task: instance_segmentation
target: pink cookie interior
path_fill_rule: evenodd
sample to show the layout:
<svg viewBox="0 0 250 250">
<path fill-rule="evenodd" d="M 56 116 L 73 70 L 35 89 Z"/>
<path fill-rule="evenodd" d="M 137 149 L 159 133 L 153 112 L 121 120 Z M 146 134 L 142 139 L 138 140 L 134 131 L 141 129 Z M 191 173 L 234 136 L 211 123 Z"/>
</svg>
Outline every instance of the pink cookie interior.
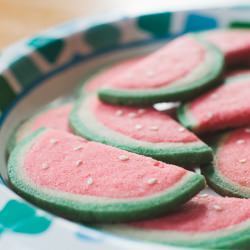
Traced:
<svg viewBox="0 0 250 250">
<path fill-rule="evenodd" d="M 108 77 L 104 73 L 101 78 L 97 76 L 97 81 L 102 81 L 102 86 L 123 89 L 151 89 L 169 86 L 175 81 L 185 77 L 204 61 L 205 55 L 206 53 L 203 47 L 193 38 L 188 36 L 186 37 L 181 37 L 169 43 L 155 52 L 147 56 L 135 63 L 118 68 L 114 72 L 110 70 L 108 72 Z"/>
<path fill-rule="evenodd" d="M 32 129 L 34 131 L 41 127 L 46 127 L 54 129 L 56 129 L 64 131 L 70 131 L 69 122 L 68 123 L 69 114 L 72 109 L 73 105 L 72 103 L 69 103 L 64 105 L 50 109 L 49 110 L 44 112 L 40 115 L 39 115 L 33 120 L 33 124 Z"/>
<path fill-rule="evenodd" d="M 94 96 L 92 96 L 90 102 L 91 103 L 90 107 L 97 120 L 99 121 L 107 127 L 122 134 L 138 140 L 149 142 L 157 143 L 162 142 L 188 142 L 197 141 L 198 139 L 194 134 L 185 129 L 168 115 L 160 112 L 152 108 L 139 109 L 139 108 L 119 106 L 115 106 L 104 103 L 100 101 Z"/>
<path fill-rule="evenodd" d="M 231 181 L 248 188 L 250 187 L 250 153 L 249 155 L 250 149 L 250 128 L 240 129 L 236 130 L 229 135 L 222 143 L 219 148 L 217 154 L 217 166 L 221 174 L 226 177 Z"/>
<path fill-rule="evenodd" d="M 150 158 L 131 153 L 99 143 L 93 142 L 88 142 L 76 136 L 60 131 L 49 130 L 40 135 L 39 137 L 28 151 L 24 158 L 25 174 L 38 186 L 44 187 L 58 191 L 81 195 L 85 195 L 114 198 L 135 198 L 153 195 L 166 190 L 182 179 L 182 178 L 188 171 L 176 166 L 163 163 Z M 123 155 L 128 156 L 128 160 L 120 160 Z M 148 183 L 151 178 L 158 180 L 153 183 Z"/>
<path fill-rule="evenodd" d="M 34 117 L 36 118 L 32 119 L 32 124 L 29 132 L 33 132 L 39 128 L 44 127 L 56 129 L 70 132 L 69 121 L 68 123 L 69 114 L 73 106 L 73 104 L 72 103 L 68 103 L 61 106 L 52 108 L 49 109 Z"/>
<path fill-rule="evenodd" d="M 194 120 L 197 125 L 197 131 L 210 131 L 229 127 L 233 127 L 242 125 L 246 124 L 250 124 L 250 78 L 246 78 L 241 80 L 237 79 L 235 83 L 233 81 L 230 83 L 221 85 L 221 86 L 203 95 L 195 100 L 189 105 L 189 109 Z"/>
<path fill-rule="evenodd" d="M 235 198 L 228 198 L 211 196 L 203 197 L 197 196 L 183 206 L 180 210 L 172 214 L 159 218 L 140 222 L 132 223 L 129 225 L 136 227 L 148 230 L 168 230 L 182 232 L 207 232 L 221 229 L 229 227 L 233 225 L 238 224 L 246 220 L 250 219 L 250 200 L 239 199 Z M 237 211 L 234 209 L 238 208 Z"/>
<path fill-rule="evenodd" d="M 88 80 L 84 86 L 84 91 L 86 91 L 89 93 L 97 91 L 100 87 L 103 87 L 103 85 L 108 84 L 109 80 L 113 79 L 113 75 L 118 75 L 122 72 L 126 71 L 129 66 L 133 65 L 141 59 L 143 57 L 138 57 L 140 58 L 135 58 L 127 60 L 121 62 L 111 66 L 108 68 L 101 71 Z"/>
<path fill-rule="evenodd" d="M 244 30 L 220 30 L 218 31 L 208 32 L 205 36 L 207 40 L 211 42 L 219 48 L 221 49 L 225 56 L 227 64 L 233 64 L 241 62 L 243 60 L 247 60 L 250 55 L 250 31 Z"/>
<path fill-rule="evenodd" d="M 71 132 L 71 129 L 70 129 L 68 120 L 70 111 L 72 110 L 73 105 L 72 103 L 68 103 L 58 107 L 51 108 L 45 111 L 44 111 L 36 116 L 23 127 L 21 127 L 17 136 L 18 141 L 25 137 L 29 134 L 42 127 L 50 128 L 64 131 Z"/>
</svg>

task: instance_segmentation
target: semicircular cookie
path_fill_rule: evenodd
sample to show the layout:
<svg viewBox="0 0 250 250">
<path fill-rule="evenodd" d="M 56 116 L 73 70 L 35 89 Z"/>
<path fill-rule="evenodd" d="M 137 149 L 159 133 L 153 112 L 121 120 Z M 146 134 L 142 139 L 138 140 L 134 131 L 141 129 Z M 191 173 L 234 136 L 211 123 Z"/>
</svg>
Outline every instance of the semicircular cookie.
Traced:
<svg viewBox="0 0 250 250">
<path fill-rule="evenodd" d="M 113 225 L 98 225 L 97 228 L 122 236 L 126 236 L 133 239 L 162 244 L 170 245 L 203 249 L 238 249 L 245 250 L 249 249 L 250 241 L 250 200 L 234 198 L 227 198 L 204 195 L 198 195 L 175 212 L 160 218 L 127 224 Z"/>
<path fill-rule="evenodd" d="M 249 60 L 250 54 L 250 31 L 246 29 L 227 29 L 223 30 L 214 30 L 206 32 L 200 33 L 203 38 L 217 46 L 223 53 L 225 57 L 225 64 L 228 66 L 233 66 L 242 65 L 246 64 Z"/>
<path fill-rule="evenodd" d="M 214 162 L 203 168 L 202 172 L 205 176 L 210 187 L 214 189 L 219 193 L 226 196 L 232 196 L 246 198 L 250 198 L 250 154 L 249 156 L 250 148 L 250 128 L 240 128 L 223 134 L 217 137 L 213 142 L 213 146 L 215 154 L 214 158 Z"/>
<path fill-rule="evenodd" d="M 152 159 L 99 143 L 87 141 L 74 135 L 65 132 L 48 129 L 40 129 L 19 143 L 12 152 L 8 164 L 8 174 L 11 185 L 21 195 L 38 205 L 50 211 L 74 220 L 89 222 L 115 222 L 130 221 L 135 219 L 152 218 L 178 207 L 192 197 L 204 187 L 204 177 L 174 165 L 163 163 Z"/>
<path fill-rule="evenodd" d="M 250 124 L 250 74 L 247 70 L 246 73 L 238 73 L 225 79 L 222 85 L 204 94 L 190 102 L 182 105 L 178 110 L 178 117 L 180 122 L 186 127 L 198 133 L 201 133 L 220 130 L 228 128 L 232 128 Z"/>
<path fill-rule="evenodd" d="M 74 108 L 70 116 L 70 124 L 75 133 L 87 139 L 107 144 L 136 153 L 152 157 L 159 160 L 165 161 L 169 163 L 178 164 L 185 166 L 191 166 L 210 162 L 213 158 L 211 149 L 191 132 L 184 128 L 168 115 L 160 112 L 152 108 L 140 108 L 120 106 L 114 106 L 101 101 L 94 95 L 88 95 L 79 99 Z"/>
<path fill-rule="evenodd" d="M 102 78 L 104 83 L 98 92 L 101 99 L 106 102 L 115 104 L 132 105 L 144 105 L 153 104 L 159 102 L 187 100 L 198 95 L 208 89 L 218 84 L 218 79 L 220 78 L 224 65 L 224 58 L 221 52 L 214 46 L 204 41 L 197 36 L 193 35 L 188 35 L 177 38 L 166 45 L 155 52 L 146 56 L 137 62 L 130 65 L 125 69 L 118 72 L 113 72 L 112 77 Z M 100 77 L 97 73 L 96 78 Z M 105 72 L 102 74 L 105 76 Z"/>
<path fill-rule="evenodd" d="M 55 106 L 49 105 L 44 109 L 24 122 L 14 131 L 10 137 L 8 144 L 8 152 L 11 152 L 17 143 L 30 134 L 36 130 L 42 127 L 56 129 L 64 131 L 71 132 L 71 129 L 68 121 L 70 112 L 71 112 L 73 105 L 73 103 L 67 103 L 59 106 Z"/>
</svg>

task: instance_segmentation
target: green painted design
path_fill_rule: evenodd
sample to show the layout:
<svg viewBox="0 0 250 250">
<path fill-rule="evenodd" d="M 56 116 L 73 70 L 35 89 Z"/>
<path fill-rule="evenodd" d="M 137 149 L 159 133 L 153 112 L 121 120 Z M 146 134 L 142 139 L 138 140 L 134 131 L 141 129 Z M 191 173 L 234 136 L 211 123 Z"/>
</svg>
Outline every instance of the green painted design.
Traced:
<svg viewBox="0 0 250 250">
<path fill-rule="evenodd" d="M 0 75 L 0 90 L 1 88 L 0 97 L 0 110 L 3 110 L 8 107 L 11 102 L 12 101 L 13 101 L 16 96 L 15 92 L 12 89 L 9 85 L 9 84 L 5 77 L 4 77 Z"/>
<path fill-rule="evenodd" d="M 12 63 L 9 67 L 12 72 L 17 80 L 23 87 L 27 87 L 35 80 L 42 75 L 42 73 L 35 63 L 28 57 L 21 57 Z"/>
<path fill-rule="evenodd" d="M 157 37 L 164 37 L 169 33 L 171 21 L 171 13 L 166 13 L 168 12 L 164 13 L 161 13 L 145 15 L 138 18 L 138 25 L 141 29 L 146 31 L 150 33 L 154 36 Z"/>
<path fill-rule="evenodd" d="M 103 24 L 101 25 L 95 26 L 86 31 L 85 35 L 84 33 L 84 38 L 87 42 L 92 48 L 97 50 L 100 49 L 105 49 L 110 48 L 118 44 L 121 36 L 121 34 L 118 28 L 113 25 L 107 24 Z"/>
<path fill-rule="evenodd" d="M 27 234 L 38 234 L 43 232 L 47 230 L 51 224 L 51 220 L 43 216 L 40 216 L 36 215 L 36 209 L 23 202 L 15 200 L 9 200 L 4 207 L 0 212 L 0 233 L 3 233 L 8 230 L 13 232 Z"/>
<path fill-rule="evenodd" d="M 51 63 L 55 63 L 62 51 L 64 47 L 64 41 L 61 39 L 57 38 L 53 38 L 40 36 L 41 37 L 36 37 L 31 40 L 28 41 L 28 45 L 36 49 L 36 51 L 42 55 L 47 61 Z"/>
<path fill-rule="evenodd" d="M 231 28 L 239 28 L 250 29 L 250 22 L 236 21 L 234 21 L 230 23 L 229 26 Z"/>
</svg>

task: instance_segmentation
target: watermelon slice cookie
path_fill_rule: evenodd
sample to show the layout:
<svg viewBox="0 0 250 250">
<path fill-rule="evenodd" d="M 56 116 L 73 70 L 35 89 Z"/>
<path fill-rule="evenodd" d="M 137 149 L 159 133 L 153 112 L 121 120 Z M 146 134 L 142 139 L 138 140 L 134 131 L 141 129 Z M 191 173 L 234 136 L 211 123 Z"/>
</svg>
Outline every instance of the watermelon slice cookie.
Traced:
<svg viewBox="0 0 250 250">
<path fill-rule="evenodd" d="M 113 73 L 111 77 L 102 78 L 103 82 L 102 88 L 98 92 L 101 99 L 106 102 L 115 104 L 134 105 L 141 105 L 150 104 L 167 101 L 177 101 L 186 100 L 198 95 L 208 89 L 216 85 L 224 67 L 224 58 L 221 52 L 214 46 L 204 41 L 196 35 L 187 35 L 178 38 L 170 42 L 166 45 L 155 52 L 143 58 L 136 63 L 127 66 L 126 68 Z M 99 78 L 98 73 L 95 77 Z"/>
<path fill-rule="evenodd" d="M 133 152 L 171 163 L 187 166 L 210 162 L 212 159 L 212 150 L 192 133 L 184 128 L 169 116 L 166 114 L 159 112 L 152 108 L 140 108 L 120 106 L 114 106 L 101 101 L 94 95 L 89 95 L 79 99 L 70 116 L 70 124 L 75 133 L 88 139 L 100 142 Z"/>
<path fill-rule="evenodd" d="M 71 103 L 67 103 L 59 106 L 55 106 L 49 105 L 43 110 L 26 121 L 14 131 L 14 132 L 11 136 L 8 145 L 8 151 L 11 152 L 15 145 L 25 137 L 27 136 L 36 130 L 41 127 L 45 127 L 64 131 L 71 132 L 68 121 L 69 115 L 73 106 L 73 104 Z"/>
<path fill-rule="evenodd" d="M 245 198 L 250 198 L 250 158 L 249 154 L 250 148 L 250 128 L 241 128 L 223 134 L 219 136 L 215 139 L 213 143 L 213 147 L 215 152 L 215 156 L 214 163 L 207 166 L 202 169 L 202 171 L 206 178 L 209 185 L 219 193 L 223 195 L 230 196 L 240 197 Z"/>
<path fill-rule="evenodd" d="M 217 46 L 223 53 L 225 57 L 225 63 L 227 66 L 231 66 L 244 65 L 248 60 L 249 62 L 250 52 L 250 31 L 245 29 L 229 29 L 225 30 L 215 30 L 201 33 L 203 38 Z"/>
<path fill-rule="evenodd" d="M 130 221 L 136 219 L 153 218 L 174 209 L 191 198 L 204 187 L 204 180 L 203 176 L 173 165 L 163 163 L 152 159 L 99 143 L 87 141 L 81 138 L 66 132 L 42 128 L 20 142 L 11 153 L 8 165 L 8 173 L 10 182 L 14 189 L 26 198 L 38 205 L 60 215 L 79 221 L 92 222 L 105 222 Z"/>
<path fill-rule="evenodd" d="M 98 226 L 98 228 L 120 235 L 144 241 L 149 241 L 157 243 L 178 246 L 189 247 L 203 249 L 238 249 L 245 250 L 249 249 L 250 241 L 250 199 L 226 198 L 214 196 L 210 196 L 206 194 L 202 194 L 195 197 L 180 209 L 173 213 L 167 215 L 163 217 L 150 220 L 119 225 L 108 225 Z"/>
<path fill-rule="evenodd" d="M 180 106 L 178 113 L 178 117 L 181 123 L 186 127 L 194 131 L 199 133 L 237 127 L 250 124 L 250 74 L 247 70 L 246 73 L 239 74 L 239 73 L 226 78 L 224 84 L 184 105 Z"/>
</svg>

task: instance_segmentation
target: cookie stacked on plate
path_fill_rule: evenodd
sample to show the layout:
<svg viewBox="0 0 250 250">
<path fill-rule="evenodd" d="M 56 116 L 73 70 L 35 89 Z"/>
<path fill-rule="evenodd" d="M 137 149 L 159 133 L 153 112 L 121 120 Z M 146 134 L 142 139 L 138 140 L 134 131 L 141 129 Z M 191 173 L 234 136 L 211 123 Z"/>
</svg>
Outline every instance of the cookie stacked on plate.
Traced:
<svg viewBox="0 0 250 250">
<path fill-rule="evenodd" d="M 137 239 L 179 246 L 202 247 L 213 249 L 248 249 L 250 242 L 250 200 L 244 199 L 250 197 L 250 73 L 248 70 L 250 50 L 250 30 L 218 30 L 208 32 L 184 35 L 169 42 L 154 52 L 145 56 L 107 65 L 92 72 L 85 77 L 74 99 L 61 105 L 50 105 L 19 126 L 10 138 L 8 150 L 10 154 L 8 164 L 8 172 L 11 185 L 18 193 L 41 207 L 60 215 L 81 222 L 95 223 L 98 228 Z M 222 195 L 233 196 L 239 198 L 221 197 L 204 193 L 198 194 L 206 186 L 205 178 L 209 186 Z M 152 105 L 163 102 L 170 108 L 161 111 Z M 107 223 L 127 223 L 113 225 Z"/>
</svg>

